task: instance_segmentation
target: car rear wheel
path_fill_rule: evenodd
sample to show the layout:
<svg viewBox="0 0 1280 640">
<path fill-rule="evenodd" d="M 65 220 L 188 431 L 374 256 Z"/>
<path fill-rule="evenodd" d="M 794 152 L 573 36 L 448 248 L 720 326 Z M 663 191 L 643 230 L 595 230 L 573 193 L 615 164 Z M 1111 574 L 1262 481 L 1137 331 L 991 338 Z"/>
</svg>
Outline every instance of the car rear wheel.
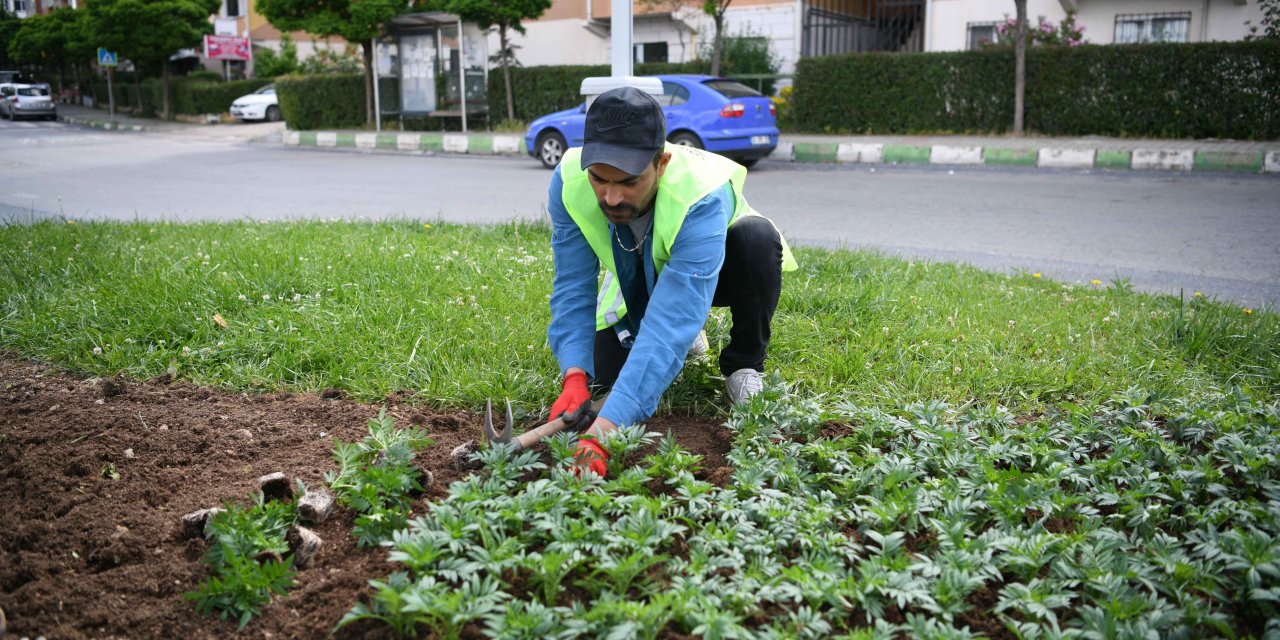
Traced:
<svg viewBox="0 0 1280 640">
<path fill-rule="evenodd" d="M 686 131 L 682 131 L 671 136 L 669 140 L 672 144 L 700 149 L 704 148 L 700 138 L 695 134 Z"/>
<path fill-rule="evenodd" d="M 554 131 L 549 131 L 541 133 L 537 140 L 536 145 L 538 157 L 544 166 L 549 169 L 554 169 L 560 161 L 565 151 L 565 140 L 560 134 Z"/>
<path fill-rule="evenodd" d="M 278 122 L 281 118 L 281 113 L 279 107 L 274 105 L 272 105 L 267 107 L 265 114 L 266 121 L 271 122 Z"/>
</svg>

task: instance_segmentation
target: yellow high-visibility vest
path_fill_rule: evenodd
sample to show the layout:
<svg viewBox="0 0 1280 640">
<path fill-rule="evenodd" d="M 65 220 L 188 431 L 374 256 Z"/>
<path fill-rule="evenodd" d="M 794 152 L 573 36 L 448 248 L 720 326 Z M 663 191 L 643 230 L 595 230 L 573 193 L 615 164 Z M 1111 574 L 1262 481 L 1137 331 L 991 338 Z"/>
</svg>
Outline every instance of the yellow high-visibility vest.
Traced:
<svg viewBox="0 0 1280 640">
<path fill-rule="evenodd" d="M 670 260 L 672 247 L 690 208 L 727 182 L 731 184 L 735 200 L 735 207 L 729 226 L 744 216 L 759 214 L 750 208 L 742 194 L 747 169 L 730 160 L 709 152 L 668 143 L 664 150 L 673 154 L 662 177 L 655 201 L 652 237 L 652 256 L 655 274 L 659 274 Z M 611 242 L 609 222 L 600 208 L 585 168 L 581 166 L 581 148 L 572 148 L 565 152 L 559 165 L 563 182 L 562 201 L 567 211 L 580 229 L 606 271 L 597 301 L 597 331 L 615 325 L 627 312 L 618 279 Z M 783 271 L 792 271 L 799 268 L 786 241 L 782 237 Z"/>
</svg>

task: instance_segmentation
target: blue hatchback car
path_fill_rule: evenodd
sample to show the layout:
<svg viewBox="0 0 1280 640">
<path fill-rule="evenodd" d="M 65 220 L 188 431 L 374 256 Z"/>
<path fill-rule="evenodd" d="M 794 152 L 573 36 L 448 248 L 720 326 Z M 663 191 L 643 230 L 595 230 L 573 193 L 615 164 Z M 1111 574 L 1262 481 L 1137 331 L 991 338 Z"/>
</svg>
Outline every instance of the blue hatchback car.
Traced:
<svg viewBox="0 0 1280 640">
<path fill-rule="evenodd" d="M 776 108 L 770 99 L 754 89 L 733 80 L 719 77 L 696 75 L 660 75 L 664 94 L 658 97 L 666 118 L 668 140 L 673 143 L 709 150 L 731 158 L 748 167 L 772 152 L 778 144 L 779 131 L 776 125 Z M 577 107 L 543 116 L 533 121 L 526 135 L 526 146 L 531 156 L 539 159 L 546 168 L 555 168 L 566 149 L 583 145 L 585 102 Z"/>
</svg>

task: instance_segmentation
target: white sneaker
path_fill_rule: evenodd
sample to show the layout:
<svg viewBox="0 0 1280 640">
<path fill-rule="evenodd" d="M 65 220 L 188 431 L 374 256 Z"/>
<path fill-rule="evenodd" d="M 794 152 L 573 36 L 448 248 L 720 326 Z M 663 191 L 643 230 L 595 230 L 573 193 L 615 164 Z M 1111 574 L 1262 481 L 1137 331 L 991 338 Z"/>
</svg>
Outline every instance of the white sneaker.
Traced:
<svg viewBox="0 0 1280 640">
<path fill-rule="evenodd" d="M 763 390 L 764 382 L 764 373 L 745 367 L 736 371 L 729 375 L 725 381 L 726 392 L 732 405 L 748 402 L 755 395 Z"/>
<path fill-rule="evenodd" d="M 698 334 L 688 350 L 688 356 L 693 357 L 701 356 L 709 351 L 709 344 L 705 330 L 701 330 Z"/>
</svg>

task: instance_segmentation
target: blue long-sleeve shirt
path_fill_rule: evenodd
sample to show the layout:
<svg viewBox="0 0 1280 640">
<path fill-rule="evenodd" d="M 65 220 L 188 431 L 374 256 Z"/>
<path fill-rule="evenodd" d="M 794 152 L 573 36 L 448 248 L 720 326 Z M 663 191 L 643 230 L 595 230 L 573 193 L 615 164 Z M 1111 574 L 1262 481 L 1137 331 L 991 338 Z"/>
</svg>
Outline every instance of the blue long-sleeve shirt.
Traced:
<svg viewBox="0 0 1280 640">
<path fill-rule="evenodd" d="M 643 241 L 644 285 L 650 296 L 643 318 L 634 318 L 628 310 L 632 323 L 639 319 L 639 330 L 615 385 L 599 415 L 620 426 L 638 423 L 655 413 L 659 399 L 683 367 L 687 351 L 706 321 L 724 259 L 726 230 L 736 204 L 731 186 L 727 182 L 691 207 L 671 249 L 671 257 L 658 278 L 655 274 L 652 256 L 652 233 Z M 573 367 L 580 367 L 594 377 L 595 313 L 600 263 L 586 239 L 565 208 L 562 198 L 563 182 L 558 166 L 549 185 L 548 209 L 552 223 L 552 245 L 555 267 L 548 341 L 563 373 Z M 620 282 L 620 286 L 642 286 L 637 277 L 635 283 Z M 614 246 L 618 242 L 610 224 Z"/>
</svg>

